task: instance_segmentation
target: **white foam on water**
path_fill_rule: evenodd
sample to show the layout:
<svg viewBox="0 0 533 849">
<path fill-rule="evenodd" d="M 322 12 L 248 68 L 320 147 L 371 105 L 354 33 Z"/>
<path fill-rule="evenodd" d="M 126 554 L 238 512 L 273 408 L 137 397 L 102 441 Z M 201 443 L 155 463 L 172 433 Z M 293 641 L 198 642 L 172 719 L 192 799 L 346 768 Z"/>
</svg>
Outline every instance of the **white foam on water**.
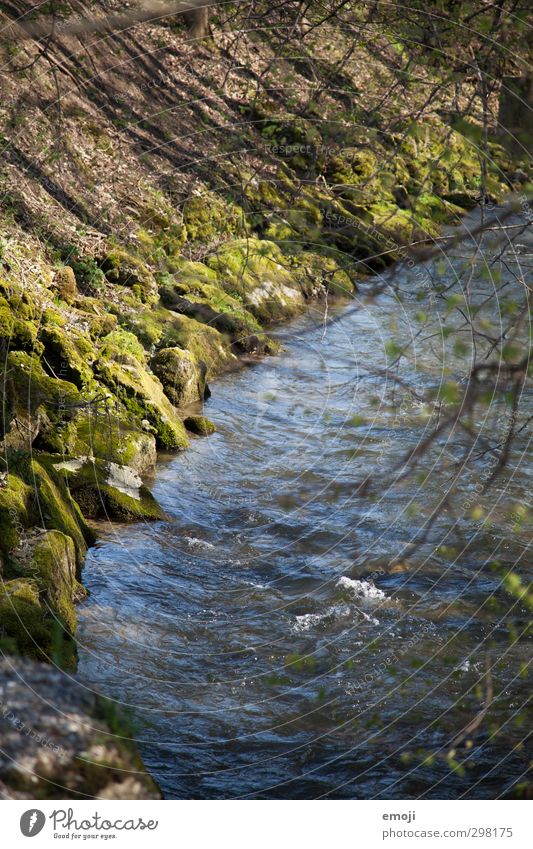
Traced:
<svg viewBox="0 0 533 849">
<path fill-rule="evenodd" d="M 293 627 L 293 631 L 298 632 L 306 631 L 326 621 L 332 621 L 339 618 L 349 616 L 352 611 L 351 607 L 347 604 L 334 605 L 328 608 L 322 613 L 309 613 L 296 616 L 296 621 Z"/>
<path fill-rule="evenodd" d="M 214 545 L 206 541 L 193 537 L 189 536 L 185 536 L 184 539 L 186 543 L 189 548 L 204 549 L 214 549 L 215 547 Z"/>
<path fill-rule="evenodd" d="M 257 583 L 252 581 L 245 581 L 244 583 L 248 586 L 249 586 L 255 589 L 261 590 L 265 590 L 269 589 L 269 586 L 261 583 Z"/>
<path fill-rule="evenodd" d="M 352 622 L 356 622 L 358 618 L 375 625 L 379 625 L 379 620 L 363 611 L 348 604 L 337 604 L 329 607 L 322 613 L 309 613 L 296 616 L 296 621 L 292 627 L 293 633 L 300 633 L 308 631 L 314 627 L 328 623 L 332 623 L 338 620 L 349 618 Z"/>
<path fill-rule="evenodd" d="M 336 586 L 343 589 L 349 590 L 356 598 L 374 601 L 379 600 L 383 600 L 387 598 L 386 594 L 374 585 L 373 582 L 362 580 L 352 579 L 346 576 L 342 576 L 338 581 Z"/>
</svg>

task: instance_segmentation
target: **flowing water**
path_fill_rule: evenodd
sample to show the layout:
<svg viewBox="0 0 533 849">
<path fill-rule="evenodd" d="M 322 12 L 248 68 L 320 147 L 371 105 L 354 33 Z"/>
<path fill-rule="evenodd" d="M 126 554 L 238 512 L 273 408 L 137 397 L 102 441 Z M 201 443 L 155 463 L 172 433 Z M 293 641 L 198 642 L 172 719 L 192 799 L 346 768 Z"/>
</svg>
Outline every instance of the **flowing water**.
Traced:
<svg viewBox="0 0 533 849">
<path fill-rule="evenodd" d="M 429 479 L 416 475 L 392 484 L 386 471 L 436 424 L 431 412 L 383 373 L 392 338 L 412 340 L 412 356 L 396 373 L 420 391 L 442 380 L 443 368 L 460 375 L 465 352 L 450 351 L 443 367 L 441 341 L 424 325 L 425 270 L 395 269 L 394 289 L 324 311 L 323 303 L 275 334 L 283 346 L 282 354 L 217 380 L 205 411 L 218 426 L 215 436 L 194 440 L 189 451 L 160 461 L 152 490 L 170 516 L 167 522 L 102 528 L 100 539 L 87 558 L 83 579 L 91 594 L 79 610 L 80 679 L 131 708 L 143 759 L 168 798 L 336 798 L 493 797 L 505 793 L 522 775 L 528 763 L 525 710 L 528 697 L 524 629 L 528 612 L 502 587 L 502 572 L 509 564 L 525 577 L 528 533 L 507 515 L 527 498 L 531 467 L 526 461 L 527 430 L 520 432 L 514 461 L 487 499 L 475 492 L 488 457 L 483 455 L 464 476 L 452 511 L 444 510 L 425 540 L 420 538 L 426 518 L 446 486 L 446 474 L 436 471 L 451 463 L 457 447 L 444 436 L 419 465 Z M 481 261 L 469 286 L 474 299 L 482 300 L 496 285 L 507 298 L 517 279 L 481 273 Z M 451 280 L 468 252 L 463 245 L 447 268 L 430 264 L 427 272 Z M 485 438 L 495 437 L 504 412 L 494 403 L 486 412 Z M 368 474 L 380 478 L 372 496 L 357 495 L 356 486 Z M 514 272 L 532 251 L 521 236 L 522 256 L 514 259 Z M 451 742 L 472 721 L 478 725 L 461 741 Z M 449 309 L 436 304 L 440 322 L 451 321 Z M 472 518 L 481 504 L 492 524 Z"/>
</svg>

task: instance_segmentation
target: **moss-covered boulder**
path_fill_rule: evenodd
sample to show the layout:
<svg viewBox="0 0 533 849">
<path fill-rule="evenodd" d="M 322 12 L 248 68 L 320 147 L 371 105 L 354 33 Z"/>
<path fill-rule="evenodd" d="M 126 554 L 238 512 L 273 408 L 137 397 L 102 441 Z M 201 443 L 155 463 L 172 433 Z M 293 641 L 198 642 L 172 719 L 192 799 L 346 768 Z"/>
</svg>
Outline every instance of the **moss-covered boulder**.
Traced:
<svg viewBox="0 0 533 849">
<path fill-rule="evenodd" d="M 85 522 L 77 505 L 73 500 L 64 480 L 54 470 L 53 459 L 39 454 L 20 453 L 8 457 L 8 472 L 5 476 L 0 487 L 0 549 L 8 555 L 18 546 L 26 531 L 34 526 L 59 530 L 73 540 L 78 567 L 83 560 L 87 546 L 94 541 L 94 535 Z"/>
<path fill-rule="evenodd" d="M 46 610 L 41 603 L 39 586 L 37 580 L 17 578 L 0 583 L 0 644 L 4 643 L 4 648 L 33 658 L 49 660 L 53 647 L 53 637 L 50 618 Z"/>
<path fill-rule="evenodd" d="M 352 296 L 357 287 L 355 282 L 347 271 L 340 266 L 334 257 L 321 255 L 306 251 L 293 259 L 294 268 L 293 274 L 306 298 L 310 299 L 323 296 L 328 293 L 332 295 L 346 298 Z"/>
<path fill-rule="evenodd" d="M 134 333 L 128 331 L 121 328 L 117 328 L 101 338 L 99 349 L 99 358 L 103 360 L 107 359 L 132 365 L 138 364 L 144 365 L 146 361 L 145 352 L 143 346 Z"/>
<path fill-rule="evenodd" d="M 284 255 L 278 245 L 270 241 L 250 238 L 246 240 L 237 240 L 223 244 L 213 256 L 208 259 L 208 265 L 216 273 L 219 284 L 227 294 L 241 301 L 249 312 L 262 324 L 267 324 L 283 317 L 287 318 L 300 313 L 305 303 L 305 296 L 293 271 L 292 261 Z"/>
<path fill-rule="evenodd" d="M 30 462 L 30 470 L 32 490 L 30 508 L 34 517 L 34 523 L 46 528 L 58 530 L 72 539 L 76 553 L 76 557 L 79 569 L 83 562 L 87 547 L 95 541 L 94 533 L 85 522 L 78 505 L 74 499 L 62 476 L 57 474 L 54 464 L 53 459 L 42 455 L 35 455 Z"/>
<path fill-rule="evenodd" d="M 205 395 L 207 366 L 203 361 L 198 362 L 190 352 L 177 347 L 161 349 L 152 359 L 151 366 L 153 371 L 162 383 L 165 393 L 175 406 L 184 406 L 198 400 L 203 400 Z"/>
<path fill-rule="evenodd" d="M 158 378 L 147 370 L 144 360 L 144 350 L 133 334 L 118 330 L 103 339 L 99 358 L 96 368 L 98 378 L 111 389 L 113 393 L 140 426 L 145 419 L 153 429 L 159 447 L 182 449 L 188 446 L 188 440 L 182 422 L 172 404 L 165 394 L 163 386 Z"/>
<path fill-rule="evenodd" d="M 18 474 L 9 473 L 4 474 L 0 488 L 0 548 L 4 553 L 8 553 L 18 545 L 23 531 L 30 525 L 30 499 L 32 492 L 31 486 L 22 479 Z"/>
<path fill-rule="evenodd" d="M 269 349 L 269 340 L 262 330 L 261 326 L 251 313 L 245 308 L 240 300 L 228 294 L 219 286 L 199 281 L 180 280 L 177 275 L 174 282 L 167 282 L 159 289 L 162 302 L 169 309 L 212 327 L 230 339 L 236 351 L 250 353 L 266 353 Z"/>
<path fill-rule="evenodd" d="M 184 204 L 183 217 L 188 240 L 194 242 L 199 241 L 208 243 L 214 239 L 219 239 L 222 234 L 235 234 L 244 232 L 246 228 L 244 215 L 242 209 L 237 205 L 206 189 L 202 189 L 190 196 Z"/>
<path fill-rule="evenodd" d="M 100 267 L 109 282 L 132 288 L 134 292 L 143 301 L 155 301 L 157 296 L 157 285 L 153 273 L 143 261 L 131 253 L 120 247 L 113 247 L 100 261 Z"/>
<path fill-rule="evenodd" d="M 96 356 L 96 351 L 92 342 L 87 337 L 72 330 L 67 332 L 64 328 L 52 325 L 43 327 L 39 332 L 38 337 L 43 346 L 43 352 L 42 361 L 46 370 L 52 377 L 72 383 L 79 389 L 89 384 L 94 376 L 90 367 Z"/>
<path fill-rule="evenodd" d="M 205 416 L 201 415 L 192 415 L 184 418 L 184 424 L 188 431 L 200 436 L 207 436 L 212 434 L 217 430 L 213 422 Z"/>
<path fill-rule="evenodd" d="M 73 457 L 88 456 L 131 467 L 135 472 L 142 474 L 153 470 L 156 463 L 156 440 L 150 424 L 145 421 L 138 424 L 122 410 L 111 404 L 100 407 L 96 405 L 80 411 L 73 422 L 75 430 L 72 444 L 67 453 Z"/>
<path fill-rule="evenodd" d="M 60 298 L 68 304 L 72 304 L 76 299 L 78 295 L 78 290 L 74 270 L 69 266 L 63 266 L 56 271 L 54 279 L 54 286 Z"/>
<path fill-rule="evenodd" d="M 4 401 L 1 414 L 4 449 L 30 450 L 32 445 L 47 450 L 64 450 L 73 431 L 70 425 L 72 419 L 83 404 L 83 398 L 76 385 L 69 380 L 47 373 L 38 355 L 20 351 L 10 351 L 7 358 Z M 92 381 L 90 368 L 81 358 L 80 354 L 76 351 L 69 367 L 66 360 L 60 360 L 62 372 L 68 369 L 68 376 L 82 384 L 85 380 Z M 74 347 L 69 341 L 65 348 Z"/>
<path fill-rule="evenodd" d="M 164 511 L 136 473 L 129 467 L 111 463 L 80 458 L 76 460 L 63 461 L 56 464 L 56 470 L 61 472 L 68 484 L 73 497 L 86 518 L 95 519 L 107 519 L 122 521 L 159 520 L 165 517 Z"/>
<path fill-rule="evenodd" d="M 65 624 L 71 634 L 75 634 L 77 621 L 76 619 L 75 602 L 85 596 L 85 591 L 77 579 L 77 573 L 76 552 L 73 540 L 58 530 L 49 530 L 37 538 L 32 551 L 32 572 L 51 610 L 57 614 Z"/>
<path fill-rule="evenodd" d="M 56 420 L 62 416 L 66 417 L 70 416 L 71 412 L 80 401 L 78 389 L 72 382 L 47 374 L 39 358 L 35 355 L 20 351 L 10 351 L 7 358 L 6 381 L 7 398 L 10 407 L 33 413 L 40 405 L 44 406 L 51 418 Z"/>
<path fill-rule="evenodd" d="M 164 325 L 161 340 L 161 348 L 179 347 L 192 353 L 197 363 L 205 362 L 207 368 L 206 378 L 209 379 L 234 366 L 237 361 L 237 356 L 232 347 L 231 340 L 219 331 L 192 318 L 165 310 L 169 318 Z"/>
<path fill-rule="evenodd" d="M 0 343 L 7 344 L 12 339 L 15 323 L 13 312 L 10 304 L 4 297 L 0 297 Z"/>
</svg>

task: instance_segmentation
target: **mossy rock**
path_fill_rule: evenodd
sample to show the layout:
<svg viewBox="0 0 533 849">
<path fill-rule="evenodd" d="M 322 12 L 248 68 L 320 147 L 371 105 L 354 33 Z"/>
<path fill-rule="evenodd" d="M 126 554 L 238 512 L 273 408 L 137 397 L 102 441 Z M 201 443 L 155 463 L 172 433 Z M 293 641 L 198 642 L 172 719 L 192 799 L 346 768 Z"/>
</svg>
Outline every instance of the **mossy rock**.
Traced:
<svg viewBox="0 0 533 849">
<path fill-rule="evenodd" d="M 41 404 L 54 422 L 63 417 L 69 418 L 71 411 L 80 401 L 80 397 L 77 387 L 70 381 L 52 377 L 46 373 L 41 362 L 37 356 L 20 351 L 11 351 L 7 358 L 7 377 L 6 382 L 8 398 L 10 399 L 25 411 L 34 413 Z"/>
<path fill-rule="evenodd" d="M 22 532 L 30 525 L 30 516 L 29 505 L 32 492 L 30 485 L 23 480 L 18 474 L 9 473 L 0 488 L 0 548 L 4 553 L 8 553 L 18 545 Z"/>
<path fill-rule="evenodd" d="M 245 231 L 244 216 L 242 209 L 232 202 L 225 200 L 215 193 L 205 190 L 193 195 L 185 202 L 183 210 L 183 218 L 186 229 L 188 240 L 194 242 L 198 241 L 208 243 L 215 238 L 219 239 L 222 234 L 234 235 Z"/>
<path fill-rule="evenodd" d="M 194 285 L 199 283 L 217 285 L 218 283 L 217 272 L 203 262 L 187 260 L 181 257 L 176 265 L 176 270 L 169 281 L 171 284 L 174 280 L 181 283 Z"/>
<path fill-rule="evenodd" d="M 166 396 L 162 385 L 156 376 L 149 373 L 140 363 L 135 364 L 115 362 L 108 360 L 98 360 L 98 376 L 113 392 L 140 427 L 143 420 L 147 420 L 154 430 L 158 446 L 173 449 L 182 449 L 188 447 L 188 440 L 182 423 L 174 407 Z"/>
<path fill-rule="evenodd" d="M 82 461 L 64 462 L 56 465 L 68 481 L 70 490 L 84 516 L 91 519 L 108 519 L 120 521 L 160 520 L 165 518 L 164 511 L 149 490 L 131 468 L 101 461 Z"/>
<path fill-rule="evenodd" d="M 163 385 L 165 393 L 175 406 L 184 406 L 198 400 L 203 400 L 205 395 L 207 366 L 203 361 L 197 362 L 190 352 L 177 347 L 161 349 L 154 356 L 151 361 L 152 369 Z"/>
<path fill-rule="evenodd" d="M 80 390 L 91 382 L 93 375 L 90 365 L 96 357 L 96 349 L 89 339 L 70 332 L 68 333 L 62 328 L 55 326 L 44 326 L 39 333 L 39 338 L 43 346 L 43 361 L 45 365 L 45 369 L 52 377 L 72 383 Z"/>
<path fill-rule="evenodd" d="M 67 453 L 74 457 L 89 456 L 129 466 L 141 474 L 152 470 L 156 463 L 156 440 L 154 434 L 148 429 L 137 426 L 131 417 L 127 417 L 126 413 L 111 407 L 100 409 L 88 409 L 80 411 L 73 422 L 74 434 L 71 445 Z"/>
<path fill-rule="evenodd" d="M 149 349 L 159 345 L 167 322 L 172 320 L 172 314 L 159 305 L 155 305 L 149 310 L 144 309 L 124 312 L 120 313 L 118 319 L 122 328 L 130 332 L 135 336 L 144 348 Z"/>
<path fill-rule="evenodd" d="M 132 288 L 141 300 L 151 302 L 156 300 L 157 294 L 157 285 L 153 274 L 146 264 L 137 257 L 122 248 L 116 247 L 109 251 L 100 261 L 100 267 L 109 282 Z"/>
<path fill-rule="evenodd" d="M 58 269 L 55 274 L 54 281 L 54 286 L 58 294 L 58 296 L 68 304 L 72 304 L 76 299 L 78 295 L 78 290 L 74 270 L 69 266 L 65 266 Z"/>
<path fill-rule="evenodd" d="M 0 491 L 0 548 L 7 553 L 13 550 L 18 544 L 25 530 L 36 525 L 61 531 L 72 539 L 75 545 L 77 562 L 81 565 L 88 545 L 94 541 L 94 534 L 86 524 L 77 506 L 73 501 L 63 479 L 54 471 L 54 459 L 43 455 L 20 452 L 8 458 L 9 472 Z"/>
<path fill-rule="evenodd" d="M 216 430 L 215 425 L 206 417 L 202 415 L 192 415 L 184 418 L 184 424 L 188 431 L 200 436 L 207 436 L 213 434 Z"/>
<path fill-rule="evenodd" d="M 75 602 L 85 595 L 85 590 L 77 580 L 76 552 L 73 540 L 58 530 L 50 530 L 39 538 L 32 551 L 32 572 L 51 609 L 60 616 L 71 634 L 75 634 L 77 621 L 76 617 Z"/>
<path fill-rule="evenodd" d="M 121 328 L 114 330 L 102 338 L 99 350 L 99 357 L 106 360 L 133 365 L 137 364 L 144 365 L 146 361 L 145 352 L 142 345 L 134 334 Z"/>
<path fill-rule="evenodd" d="M 0 634 L 4 637 L 14 641 L 18 653 L 37 659 L 48 660 L 53 652 L 53 633 L 49 616 L 41 604 L 38 582 L 30 579 L 14 579 L 0 583 Z"/>
<path fill-rule="evenodd" d="M 254 316 L 234 297 L 228 294 L 220 287 L 206 283 L 177 282 L 160 288 L 161 300 L 167 308 L 215 328 L 219 333 L 228 336 L 237 351 L 249 353 L 265 353 L 268 349 L 268 340 Z"/>
<path fill-rule="evenodd" d="M 118 323 L 118 319 L 116 315 L 109 313 L 102 315 L 92 315 L 88 316 L 84 313 L 84 317 L 89 323 L 89 334 L 91 338 L 96 341 L 100 340 L 117 328 Z"/>
<path fill-rule="evenodd" d="M 53 458 L 45 455 L 35 455 L 30 462 L 30 471 L 33 485 L 32 502 L 31 507 L 36 523 L 49 529 L 58 530 L 72 539 L 75 547 L 78 566 L 79 570 L 84 559 L 87 547 L 95 541 L 94 533 L 85 522 L 78 506 L 74 500 L 62 476 L 57 474 Z"/>
<path fill-rule="evenodd" d="M 237 358 L 229 338 L 214 328 L 186 316 L 166 311 L 170 318 L 164 325 L 160 344 L 164 347 L 178 347 L 191 351 L 197 363 L 204 362 L 207 367 L 207 378 L 209 379 L 219 374 L 235 363 Z"/>
<path fill-rule="evenodd" d="M 378 159 L 375 151 L 363 148 L 347 147 L 335 156 L 330 157 L 325 166 L 324 173 L 330 183 L 343 184 L 352 184 L 356 185 L 361 182 L 367 181 L 379 171 Z"/>
<path fill-rule="evenodd" d="M 274 242 L 250 238 L 246 240 L 237 240 L 223 244 L 208 261 L 209 266 L 216 274 L 220 285 L 227 294 L 243 303 L 247 311 L 253 315 L 260 323 L 265 324 L 295 315 L 302 310 L 305 300 L 302 290 L 292 271 L 291 262 Z"/>
<path fill-rule="evenodd" d="M 323 256 L 306 251 L 294 258 L 295 269 L 293 274 L 306 298 L 312 298 L 327 293 L 343 297 L 350 297 L 358 289 L 352 277 L 337 263 L 334 257 Z"/>
<path fill-rule="evenodd" d="M 0 296 L 0 340 L 7 341 L 12 339 L 15 323 L 12 308 L 6 299 Z"/>
</svg>

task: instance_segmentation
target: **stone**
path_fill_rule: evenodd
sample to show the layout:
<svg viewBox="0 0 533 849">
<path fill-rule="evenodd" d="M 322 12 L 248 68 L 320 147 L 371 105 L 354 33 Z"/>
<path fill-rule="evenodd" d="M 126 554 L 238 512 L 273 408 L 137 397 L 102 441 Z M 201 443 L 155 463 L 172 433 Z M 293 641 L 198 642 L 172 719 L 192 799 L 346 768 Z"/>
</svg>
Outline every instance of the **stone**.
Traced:
<svg viewBox="0 0 533 849">
<path fill-rule="evenodd" d="M 213 434 L 216 430 L 215 425 L 206 417 L 202 415 L 192 415 L 184 418 L 184 424 L 188 431 L 200 436 L 207 436 Z"/>
<path fill-rule="evenodd" d="M 8 799 L 160 799 L 162 794 L 144 769 L 126 721 L 115 704 L 103 699 L 78 682 L 75 677 L 47 665 L 11 656 L 0 659 L 0 734 L 3 742 L 0 757 L 0 793 Z"/>
<path fill-rule="evenodd" d="M 206 387 L 205 377 L 207 368 L 203 362 L 198 363 L 190 352 L 177 347 L 163 349 L 156 353 L 151 362 L 152 369 L 161 382 L 166 395 L 175 406 L 183 406 L 199 400 L 203 400 Z"/>
</svg>

